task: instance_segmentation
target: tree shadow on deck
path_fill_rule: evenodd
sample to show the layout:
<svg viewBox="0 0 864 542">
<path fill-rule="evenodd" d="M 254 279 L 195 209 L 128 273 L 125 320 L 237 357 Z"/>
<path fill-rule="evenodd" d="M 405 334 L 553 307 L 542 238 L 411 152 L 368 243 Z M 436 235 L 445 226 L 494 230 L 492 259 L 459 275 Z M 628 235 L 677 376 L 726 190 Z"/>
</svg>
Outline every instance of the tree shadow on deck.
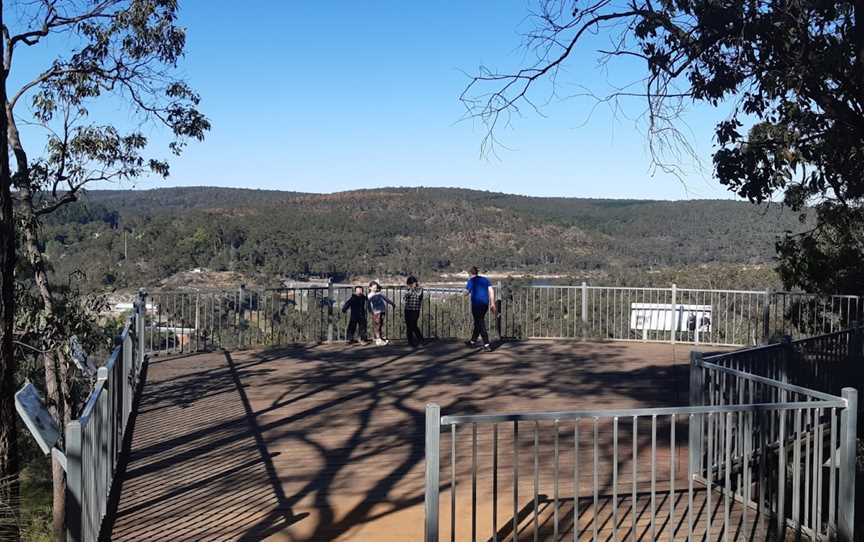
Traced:
<svg viewBox="0 0 864 542">
<path fill-rule="evenodd" d="M 686 403 L 686 358 L 672 365 L 668 348 L 639 348 L 618 344 L 549 343 L 508 344 L 492 354 L 483 354 L 452 343 L 437 343 L 417 351 L 399 346 L 380 348 L 297 347 L 256 352 L 220 353 L 154 362 L 142 400 L 113 534 L 114 540 L 179 539 L 261 540 L 273 536 L 284 540 L 387 539 L 366 529 L 378 524 L 406 529 L 388 533 L 391 540 L 421 539 L 422 519 L 425 403 L 437 402 L 447 414 L 562 408 L 614 408 L 621 405 L 669 406 Z"/>
<path fill-rule="evenodd" d="M 679 493 L 674 496 L 674 507 L 670 507 L 673 498 L 668 494 L 658 495 L 654 505 L 654 513 L 652 517 L 650 493 L 636 494 L 635 511 L 630 493 L 618 498 L 616 507 L 609 495 L 600 496 L 595 504 L 591 496 L 579 498 L 578 511 L 574 518 L 574 500 L 572 496 L 559 498 L 557 502 L 545 494 L 538 496 L 537 506 L 529 499 L 518 511 L 516 524 L 517 540 L 536 540 L 546 541 L 577 540 L 612 542 L 623 540 L 641 542 L 653 540 L 723 540 L 726 536 L 723 504 L 716 501 L 709 514 L 704 485 L 694 489 L 692 515 L 689 509 L 687 492 Z M 741 503 L 732 502 L 729 508 L 728 538 L 740 542 L 754 542 L 767 539 L 763 516 L 753 509 L 744 515 Z M 508 516 L 492 536 L 478 533 L 477 539 L 489 542 L 513 540 L 514 525 L 513 516 Z"/>
</svg>

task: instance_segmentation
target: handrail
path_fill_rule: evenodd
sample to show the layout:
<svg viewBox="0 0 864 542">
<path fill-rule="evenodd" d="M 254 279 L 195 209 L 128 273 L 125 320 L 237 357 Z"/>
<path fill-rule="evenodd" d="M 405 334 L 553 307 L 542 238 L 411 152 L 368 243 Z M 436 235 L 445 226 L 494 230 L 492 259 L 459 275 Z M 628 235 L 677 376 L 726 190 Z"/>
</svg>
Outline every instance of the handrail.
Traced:
<svg viewBox="0 0 864 542">
<path fill-rule="evenodd" d="M 144 336 L 147 299 L 143 290 L 134 305 L 134 309 L 117 339 L 118 343 L 111 352 L 105 364 L 99 368 L 95 386 L 86 400 L 79 418 L 68 423 L 65 428 L 65 449 L 67 473 L 66 524 L 68 542 L 88 542 L 98 538 L 106 515 L 122 451 L 128 437 L 127 431 L 139 388 L 141 372 L 147 360 L 144 354 Z"/>
<path fill-rule="evenodd" d="M 709 356 L 705 356 L 704 360 L 718 359 L 722 358 L 739 357 L 761 353 L 765 351 L 783 348 L 784 343 L 772 343 L 768 344 L 760 345 L 737 349 L 731 352 L 723 352 L 715 353 Z"/>
<path fill-rule="evenodd" d="M 803 345 L 812 342 L 820 341 L 847 334 L 855 330 L 854 329 L 848 329 L 840 330 L 833 332 L 812 337 L 807 337 L 798 339 L 791 341 L 791 344 L 796 345 Z"/>
<path fill-rule="evenodd" d="M 99 396 L 105 388 L 106 377 L 96 379 L 96 384 L 93 389 L 87 397 L 78 420 L 82 427 L 86 426 L 99 398 Z M 123 344 L 115 346 L 103 367 L 109 371 L 113 369 L 123 351 Z M 119 343 L 125 341 L 132 324 L 132 316 L 126 322 L 122 332 L 119 337 Z"/>
<path fill-rule="evenodd" d="M 475 538 L 479 512 L 487 510 L 477 502 L 477 472 L 492 472 L 492 533 L 496 533 L 498 492 L 513 492 L 512 532 L 520 532 L 520 525 L 532 514 L 535 540 L 539 531 L 539 497 L 549 491 L 551 510 L 544 523 L 559 538 L 560 517 L 559 502 L 572 499 L 578 510 L 580 498 L 593 502 L 593 540 L 599 540 L 598 497 L 601 490 L 611 503 L 611 538 L 617 539 L 619 503 L 625 512 L 621 491 L 632 486 L 629 502 L 636 503 L 650 473 L 650 514 L 647 501 L 643 513 L 648 514 L 649 526 L 640 521 L 631 503 L 632 529 L 650 527 L 650 539 L 657 539 L 655 519 L 663 535 L 674 523 L 676 482 L 680 486 L 688 539 L 694 535 L 694 483 L 702 486 L 709 511 L 713 492 L 722 511 L 725 532 L 729 532 L 730 502 L 741 507 L 745 525 L 748 508 L 764 513 L 773 532 L 764 535 L 784 539 L 787 529 L 798 530 L 813 539 L 832 538 L 852 542 L 854 522 L 857 390 L 844 388 L 841 397 L 786 381 L 789 376 L 806 375 L 791 365 L 808 362 L 797 353 L 806 341 L 784 342 L 705 357 L 694 351 L 690 366 L 690 406 L 441 415 L 438 404 L 426 405 L 426 435 L 425 530 L 427 542 L 439 541 L 440 491 L 450 492 L 450 537 L 457 540 L 457 519 L 468 515 L 456 512 L 457 488 L 470 495 L 471 538 Z M 737 363 L 741 357 L 752 357 L 757 366 L 767 366 L 775 379 L 718 364 L 725 359 Z M 441 485 L 441 452 L 449 447 L 449 481 Z M 657 517 L 656 497 L 669 498 L 669 517 Z M 506 477 L 499 481 L 501 449 L 510 456 Z M 676 475 L 676 445 L 686 450 L 687 460 Z M 831 339 L 847 330 L 811 339 L 816 347 L 829 338 L 827 348 L 834 348 Z M 560 496 L 560 481 L 568 478 L 574 496 Z M 519 504 L 519 494 L 533 477 L 533 488 Z M 510 442 L 502 444 L 499 424 L 513 425 L 504 435 Z M 672 463 L 658 464 L 658 439 L 666 459 Z M 461 472 L 465 473 L 469 461 L 471 480 L 458 481 Z M 676 440 L 676 425 L 686 438 L 686 445 Z M 477 440 L 480 425 L 493 427 L 483 431 L 483 440 Z M 525 468 L 527 483 L 519 484 L 519 474 Z M 663 491 L 657 491 L 658 474 L 662 474 Z M 471 441 L 457 445 L 460 433 Z M 555 487 L 540 490 L 543 479 Z M 713 533 L 711 517 L 704 528 Z M 520 423 L 528 424 L 520 439 Z M 802 509 L 813 515 L 804 521 Z M 631 465 L 622 468 L 622 458 Z M 468 425 L 470 431 L 456 429 Z"/>
<path fill-rule="evenodd" d="M 692 406 L 598 410 L 560 411 L 544 411 L 517 413 L 465 415 L 447 415 L 440 418 L 440 426 L 446 426 L 454 424 L 519 422 L 538 421 L 570 421 L 594 418 L 625 418 L 682 414 L 686 415 L 693 414 L 726 413 L 796 410 L 802 408 L 845 408 L 847 404 L 846 400 L 840 397 L 835 397 L 829 400 L 774 403 L 759 403 L 738 405 Z"/>
<path fill-rule="evenodd" d="M 803 387 L 786 383 L 773 379 L 703 361 L 696 361 L 693 365 L 736 376 L 748 380 L 765 384 L 788 391 L 821 399 L 825 401 L 843 400 L 842 398 L 834 395 Z M 843 406 L 846 406 L 844 401 Z"/>
<path fill-rule="evenodd" d="M 498 283 L 499 310 L 486 326 L 503 339 L 613 340 L 703 344 L 741 347 L 769 341 L 773 337 L 790 335 L 795 337 L 832 331 L 848 322 L 864 318 L 864 299 L 854 296 L 823 298 L 817 296 L 805 299 L 765 290 L 721 290 L 693 288 L 573 285 L 519 285 Z M 176 353 L 220 348 L 229 349 L 253 346 L 283 346 L 288 344 L 329 342 L 348 338 L 348 317 L 341 314 L 337 307 L 351 294 L 352 284 L 321 283 L 268 289 L 250 288 L 167 290 L 154 293 L 150 302 L 154 325 L 148 331 L 153 351 Z M 427 286 L 420 323 L 426 337 L 466 339 L 472 329 L 471 314 L 461 286 Z M 407 338 L 407 328 L 401 318 L 387 318 L 384 333 L 391 339 Z M 392 297 L 406 288 L 401 283 L 381 286 Z M 401 300 L 394 299 L 396 312 L 401 312 Z"/>
<path fill-rule="evenodd" d="M 93 409 L 96 407 L 100 395 L 106 387 L 106 381 L 107 377 L 97 378 L 96 384 L 85 402 L 78 420 L 82 427 L 86 426 L 92 414 Z M 110 372 L 114 367 L 118 359 L 122 353 L 122 343 L 128 338 L 135 315 L 128 318 L 123 330 L 118 339 L 119 345 L 114 348 L 103 368 Z"/>
</svg>

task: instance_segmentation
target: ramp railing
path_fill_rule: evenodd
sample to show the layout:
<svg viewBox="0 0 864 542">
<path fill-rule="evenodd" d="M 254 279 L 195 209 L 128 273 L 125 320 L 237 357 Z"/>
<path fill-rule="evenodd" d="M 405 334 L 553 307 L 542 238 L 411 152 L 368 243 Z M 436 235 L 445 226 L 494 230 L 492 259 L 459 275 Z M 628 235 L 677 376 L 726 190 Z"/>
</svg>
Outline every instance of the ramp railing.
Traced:
<svg viewBox="0 0 864 542">
<path fill-rule="evenodd" d="M 144 344 L 146 295 L 141 292 L 110 356 L 104 366 L 99 367 L 95 386 L 86 401 L 79 418 L 66 425 L 65 432 L 65 449 L 67 478 L 66 511 L 67 540 L 71 542 L 97 541 L 107 509 L 136 396 L 140 388 L 141 372 L 146 362 Z"/>
<path fill-rule="evenodd" d="M 426 410 L 425 534 L 427 542 L 442 540 L 533 540 L 780 539 L 791 534 L 814 539 L 835 539 L 851 542 L 854 528 L 857 390 L 843 387 L 840 396 L 804 387 L 790 377 L 803 372 L 775 373 L 773 366 L 795 366 L 794 350 L 787 344 L 706 357 L 696 352 L 691 359 L 690 405 L 680 407 L 598 410 L 442 415 L 438 406 L 430 403 Z M 745 361 L 765 367 L 770 377 L 746 370 Z M 814 338 L 806 345 L 812 350 L 829 339 Z"/>
</svg>

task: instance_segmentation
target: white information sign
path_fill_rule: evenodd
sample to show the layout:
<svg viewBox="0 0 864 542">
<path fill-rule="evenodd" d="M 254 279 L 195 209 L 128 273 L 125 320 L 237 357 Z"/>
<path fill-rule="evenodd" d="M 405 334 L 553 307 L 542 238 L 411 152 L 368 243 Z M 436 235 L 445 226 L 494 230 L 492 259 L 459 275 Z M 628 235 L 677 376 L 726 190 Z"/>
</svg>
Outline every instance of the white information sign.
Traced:
<svg viewBox="0 0 864 542">
<path fill-rule="evenodd" d="M 668 331 L 693 332 L 698 343 L 700 333 L 710 333 L 712 320 L 712 305 L 667 304 L 659 303 L 631 303 L 630 330 L 638 330 L 643 332 L 643 338 L 647 338 L 647 331 Z"/>
<path fill-rule="evenodd" d="M 38 391 L 32 383 L 28 383 L 15 394 L 16 410 L 44 453 L 48 455 L 59 439 L 60 434 L 56 422 L 46 408 Z"/>
</svg>

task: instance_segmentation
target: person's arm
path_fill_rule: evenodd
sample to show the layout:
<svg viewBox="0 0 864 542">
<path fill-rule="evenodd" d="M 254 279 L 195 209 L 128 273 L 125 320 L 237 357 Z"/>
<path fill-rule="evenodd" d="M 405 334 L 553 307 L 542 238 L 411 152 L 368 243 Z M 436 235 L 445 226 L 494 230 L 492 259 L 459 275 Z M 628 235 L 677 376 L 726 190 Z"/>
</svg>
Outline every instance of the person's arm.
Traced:
<svg viewBox="0 0 864 542">
<path fill-rule="evenodd" d="M 385 295 L 383 294 L 381 294 L 382 299 L 383 298 L 385 302 L 389 304 L 395 308 L 396 306 L 394 302 Z"/>
<path fill-rule="evenodd" d="M 352 300 L 352 298 L 350 298 L 346 300 L 342 307 L 342 313 L 346 313 L 349 308 Z"/>
<path fill-rule="evenodd" d="M 490 304 L 490 308 L 493 312 L 497 310 L 496 302 L 495 297 L 495 292 L 494 287 L 490 284 L 488 287 L 488 292 Z"/>
<path fill-rule="evenodd" d="M 471 294 L 473 283 L 471 279 L 469 279 L 466 284 L 465 289 L 465 291 L 463 295 L 467 296 Z"/>
</svg>

